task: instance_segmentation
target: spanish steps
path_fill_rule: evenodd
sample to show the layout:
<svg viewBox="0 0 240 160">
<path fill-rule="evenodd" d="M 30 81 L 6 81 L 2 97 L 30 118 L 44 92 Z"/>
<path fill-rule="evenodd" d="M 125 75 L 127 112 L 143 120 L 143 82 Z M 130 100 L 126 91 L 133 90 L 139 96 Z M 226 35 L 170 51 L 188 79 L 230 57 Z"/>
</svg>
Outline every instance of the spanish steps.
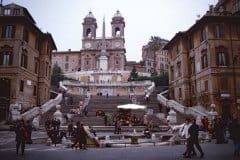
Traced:
<svg viewBox="0 0 240 160">
<path fill-rule="evenodd" d="M 108 125 L 114 125 L 113 122 L 112 115 L 113 115 L 118 112 L 117 106 L 119 105 L 132 103 L 129 97 L 130 96 L 102 96 L 92 95 L 88 105 L 87 106 L 87 117 L 83 114 L 79 115 L 75 114 L 73 118 L 72 117 L 73 122 L 81 121 L 82 122 L 86 125 L 93 126 L 104 126 L 104 116 L 96 116 L 96 112 L 100 110 L 104 112 L 107 115 L 108 119 Z M 147 118 L 153 121 L 155 125 L 162 125 L 163 121 L 156 117 L 155 115 L 160 112 L 159 107 L 159 103 L 157 99 L 157 94 L 163 91 L 163 87 L 156 87 L 154 91 L 152 93 L 149 98 L 149 101 L 146 101 L 145 97 L 143 95 L 141 96 L 136 96 L 136 103 L 138 104 L 147 106 L 147 109 L 151 109 L 154 113 Z M 66 94 L 64 99 L 61 103 L 61 111 L 65 116 L 67 113 L 71 113 L 71 110 L 79 107 L 79 102 L 81 101 L 83 102 L 85 97 L 84 95 L 80 95 Z M 41 121 L 41 124 L 43 124 L 47 117 L 51 117 L 56 110 L 55 108 L 49 111 L 46 115 L 44 115 Z M 131 113 L 136 115 L 137 117 L 141 117 L 141 119 L 145 112 L 142 110 L 132 110 Z M 185 116 L 178 113 L 177 116 L 177 120 L 182 122 L 184 122 L 184 118 Z M 166 115 L 166 106 L 162 105 L 162 110 L 161 112 Z"/>
</svg>

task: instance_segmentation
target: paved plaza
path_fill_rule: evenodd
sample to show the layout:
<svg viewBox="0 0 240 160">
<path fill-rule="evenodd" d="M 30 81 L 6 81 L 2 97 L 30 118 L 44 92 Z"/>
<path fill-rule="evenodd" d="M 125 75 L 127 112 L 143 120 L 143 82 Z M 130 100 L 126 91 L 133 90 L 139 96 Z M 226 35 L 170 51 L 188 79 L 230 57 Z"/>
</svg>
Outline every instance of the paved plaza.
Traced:
<svg viewBox="0 0 240 160">
<path fill-rule="evenodd" d="M 67 148 L 59 144 L 56 147 L 52 146 L 47 146 L 44 144 L 36 144 L 26 145 L 25 155 L 16 155 L 15 151 L 14 132 L 2 131 L 0 134 L 0 158 L 4 157 L 4 160 L 13 160 L 17 159 L 32 160 L 64 160 L 68 159 L 75 160 L 178 160 L 185 159 L 182 155 L 185 149 L 185 145 L 177 145 L 169 146 L 171 145 L 161 146 L 145 146 L 137 147 L 105 148 L 88 148 L 87 150 L 83 150 Z M 204 160 L 234 160 L 240 159 L 240 157 L 233 157 L 233 149 L 232 140 L 227 144 L 215 144 L 214 142 L 201 144 L 205 154 Z M 34 132 L 32 137 L 44 136 L 45 132 Z M 191 159 L 201 159 L 197 156 Z"/>
</svg>

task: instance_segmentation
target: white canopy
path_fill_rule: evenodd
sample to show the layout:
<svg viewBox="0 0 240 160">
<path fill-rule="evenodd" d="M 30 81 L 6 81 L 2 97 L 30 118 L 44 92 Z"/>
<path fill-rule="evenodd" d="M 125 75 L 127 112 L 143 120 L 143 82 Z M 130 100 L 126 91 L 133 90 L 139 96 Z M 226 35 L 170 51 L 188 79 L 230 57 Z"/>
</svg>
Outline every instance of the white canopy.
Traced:
<svg viewBox="0 0 240 160">
<path fill-rule="evenodd" d="M 124 105 L 118 105 L 117 108 L 120 109 L 144 109 L 147 107 L 143 105 L 131 104 L 126 104 Z"/>
</svg>

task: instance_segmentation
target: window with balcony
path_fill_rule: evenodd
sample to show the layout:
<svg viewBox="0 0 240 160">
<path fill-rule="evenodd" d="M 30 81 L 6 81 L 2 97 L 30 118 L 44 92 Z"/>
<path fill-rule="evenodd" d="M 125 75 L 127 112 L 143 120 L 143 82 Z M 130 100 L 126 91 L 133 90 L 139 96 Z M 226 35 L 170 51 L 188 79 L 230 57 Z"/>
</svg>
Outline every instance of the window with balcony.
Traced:
<svg viewBox="0 0 240 160">
<path fill-rule="evenodd" d="M 181 67 L 181 62 L 177 62 L 177 67 L 178 77 L 181 77 L 182 76 Z"/>
<path fill-rule="evenodd" d="M 195 74 L 195 59 L 196 58 L 192 57 L 190 59 L 190 73 L 191 75 Z"/>
<path fill-rule="evenodd" d="M 164 68 L 164 64 L 162 62 L 160 65 L 160 69 L 163 70 Z"/>
<path fill-rule="evenodd" d="M 168 67 L 168 64 L 165 64 L 165 68 L 167 71 Z"/>
<path fill-rule="evenodd" d="M 202 27 L 200 31 L 200 42 L 202 42 L 206 40 L 206 31 L 204 27 Z"/>
<path fill-rule="evenodd" d="M 3 26 L 2 31 L 2 38 L 14 38 L 15 36 L 15 25 L 5 25 L 7 26 Z"/>
<path fill-rule="evenodd" d="M 25 28 L 24 27 L 23 34 L 23 40 L 26 42 L 30 41 L 29 40 L 29 33 L 27 29 Z"/>
<path fill-rule="evenodd" d="M 38 70 L 39 62 L 37 58 L 35 58 L 34 61 L 34 73 L 38 74 Z"/>
<path fill-rule="evenodd" d="M 38 37 L 35 41 L 35 50 L 36 48 L 39 52 L 41 47 L 40 39 Z"/>
<path fill-rule="evenodd" d="M 7 8 L 5 9 L 4 10 L 4 15 L 11 15 L 11 9 Z"/>
<path fill-rule="evenodd" d="M 20 9 L 19 8 L 15 8 L 14 10 L 13 8 L 13 15 L 17 16 L 20 15 Z"/>
<path fill-rule="evenodd" d="M 67 63 L 65 63 L 65 71 L 68 71 L 69 67 L 69 64 Z"/>
<path fill-rule="evenodd" d="M 19 91 L 22 92 L 24 91 L 24 81 L 22 80 L 20 80 L 20 86 Z"/>
<path fill-rule="evenodd" d="M 65 59 L 66 62 L 70 61 L 69 60 L 69 56 L 66 56 Z"/>
<path fill-rule="evenodd" d="M 234 8 L 235 13 L 236 12 L 240 11 L 240 0 L 234 0 L 233 6 Z"/>
<path fill-rule="evenodd" d="M 8 66 L 12 64 L 12 52 L 8 51 L 4 51 L 0 53 L 0 65 L 3 66 Z"/>
<path fill-rule="evenodd" d="M 192 38 L 193 37 L 189 38 L 189 49 L 193 49 L 194 47 L 194 43 Z"/>
<path fill-rule="evenodd" d="M 209 89 L 208 84 L 208 80 L 207 80 L 205 81 L 204 82 L 204 91 L 208 91 L 209 90 L 208 87 Z"/>
<path fill-rule="evenodd" d="M 176 54 L 179 54 L 180 50 L 180 45 L 181 44 L 177 43 L 176 48 Z"/>
<path fill-rule="evenodd" d="M 207 51 L 205 50 L 202 51 L 201 60 L 201 65 L 202 69 L 209 67 L 208 66 L 208 64 Z"/>
<path fill-rule="evenodd" d="M 182 97 L 182 88 L 179 88 L 179 99 L 183 98 Z"/>
<path fill-rule="evenodd" d="M 28 63 L 28 57 L 26 52 L 22 52 L 21 59 L 21 67 L 23 67 L 27 69 Z"/>
<path fill-rule="evenodd" d="M 224 25 L 222 24 L 215 24 L 214 26 L 214 30 L 215 38 L 223 38 L 224 36 Z"/>
<path fill-rule="evenodd" d="M 228 64 L 228 58 L 227 49 L 225 47 L 221 46 L 219 47 L 216 48 L 216 53 L 217 61 L 216 59 L 217 66 L 227 66 Z"/>
</svg>

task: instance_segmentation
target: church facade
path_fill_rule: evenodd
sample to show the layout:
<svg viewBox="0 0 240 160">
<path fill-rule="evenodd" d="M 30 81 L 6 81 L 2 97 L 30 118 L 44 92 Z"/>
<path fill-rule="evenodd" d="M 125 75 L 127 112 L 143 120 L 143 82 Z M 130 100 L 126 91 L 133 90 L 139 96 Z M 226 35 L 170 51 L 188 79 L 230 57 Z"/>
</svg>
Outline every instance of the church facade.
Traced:
<svg viewBox="0 0 240 160">
<path fill-rule="evenodd" d="M 57 52 L 53 53 L 53 58 L 52 60 L 53 64 L 57 63 L 60 67 L 67 77 L 74 79 L 76 81 L 66 81 L 63 83 L 69 87 L 71 92 L 77 94 L 83 94 L 90 93 L 94 95 L 117 95 L 144 94 L 147 87 L 151 86 L 151 82 L 147 81 L 141 82 L 128 82 L 128 80 L 131 70 L 126 70 L 126 54 L 124 34 L 125 23 L 124 19 L 119 11 L 117 11 L 112 18 L 111 25 L 112 32 L 110 37 L 106 37 L 105 32 L 105 20 L 103 20 L 102 37 L 96 37 L 97 26 L 97 21 L 92 12 L 89 12 L 85 17 L 82 24 L 83 28 L 82 35 L 82 49 L 79 51 L 75 51 Z M 138 75 L 150 76 L 150 73 L 139 72 Z"/>
</svg>

